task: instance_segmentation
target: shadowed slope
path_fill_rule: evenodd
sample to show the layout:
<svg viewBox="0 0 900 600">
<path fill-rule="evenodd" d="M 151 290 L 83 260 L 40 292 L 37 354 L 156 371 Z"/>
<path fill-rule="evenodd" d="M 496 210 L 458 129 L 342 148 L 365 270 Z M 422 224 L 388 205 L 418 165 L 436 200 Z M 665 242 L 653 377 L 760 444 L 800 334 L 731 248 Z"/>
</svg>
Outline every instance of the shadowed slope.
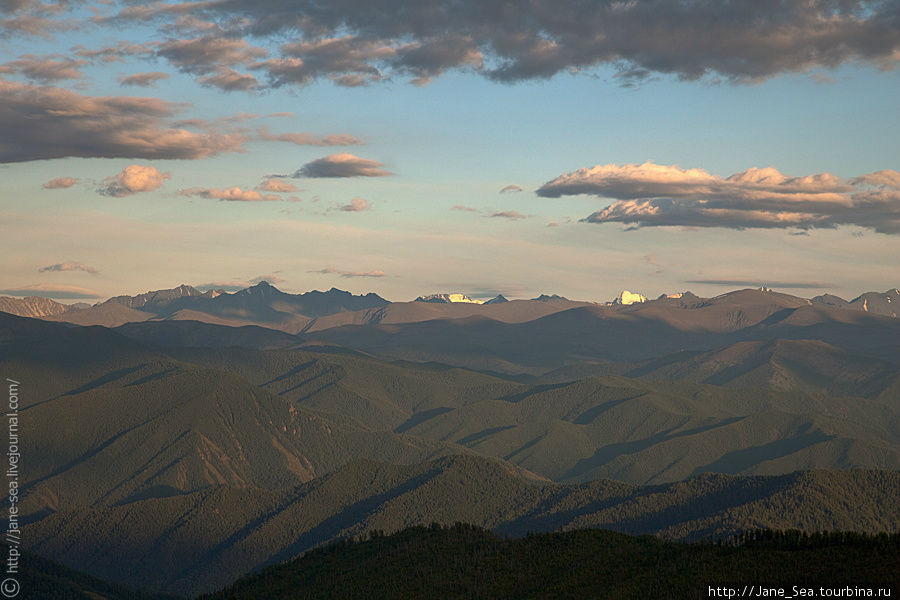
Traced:
<svg viewBox="0 0 900 600">
<path fill-rule="evenodd" d="M 240 574 L 288 558 L 328 540 L 377 529 L 390 532 L 416 524 L 468 522 L 510 534 L 593 526 L 691 539 L 710 534 L 725 534 L 749 527 L 794 527 L 809 530 L 856 529 L 866 531 L 892 531 L 900 525 L 900 516 L 893 500 L 900 491 L 897 473 L 868 471 L 800 473 L 776 477 L 705 476 L 673 485 L 640 488 L 604 480 L 579 486 L 542 483 L 525 480 L 504 464 L 475 457 L 451 457 L 405 468 L 366 461 L 354 463 L 324 477 L 287 491 L 221 488 L 173 498 L 146 500 L 104 509 L 78 509 L 54 515 L 28 527 L 23 535 L 35 551 L 101 577 L 157 589 L 195 592 L 219 588 Z"/>
</svg>

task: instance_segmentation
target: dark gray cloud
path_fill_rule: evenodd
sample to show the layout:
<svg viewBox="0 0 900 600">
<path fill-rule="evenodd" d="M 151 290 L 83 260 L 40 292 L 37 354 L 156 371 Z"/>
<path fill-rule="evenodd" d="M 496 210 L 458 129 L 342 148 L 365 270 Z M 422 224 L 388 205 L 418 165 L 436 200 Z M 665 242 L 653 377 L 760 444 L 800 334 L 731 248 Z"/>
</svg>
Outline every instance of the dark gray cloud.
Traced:
<svg viewBox="0 0 900 600">
<path fill-rule="evenodd" d="M 234 91 L 249 91 L 257 89 L 259 85 L 257 80 L 252 74 L 240 73 L 232 69 L 225 67 L 221 67 L 213 74 L 203 76 L 198 79 L 199 83 L 206 86 L 215 87 L 227 92 Z"/>
<path fill-rule="evenodd" d="M 832 228 L 842 225 L 855 225 L 890 234 L 900 234 L 900 172 L 885 170 L 846 180 L 828 173 L 797 177 L 785 176 L 773 168 L 755 168 L 723 178 L 699 169 L 687 169 L 648 162 L 640 165 L 600 165 L 561 175 L 537 189 L 537 194 L 546 197 L 587 194 L 616 199 L 611 205 L 588 216 L 585 221 L 596 223 L 619 222 L 637 227 L 658 226 L 719 227 L 739 229 L 748 228 L 786 228 L 795 229 Z"/>
<path fill-rule="evenodd" d="M 154 98 L 128 97 L 94 97 L 55 87 L 45 87 L 0 80 L 0 163 L 7 163 L 67 157 L 86 157 L 161 159 L 196 159 L 227 152 L 242 151 L 246 136 L 238 133 L 194 132 L 166 126 L 167 120 L 187 106 Z"/>
<path fill-rule="evenodd" d="M 743 279 L 725 279 L 721 280 L 709 279 L 702 279 L 700 280 L 688 280 L 684 282 L 690 284 L 709 285 L 735 287 L 752 287 L 757 288 L 762 287 L 796 289 L 825 289 L 834 287 L 832 283 L 820 282 L 774 281 L 762 279 L 755 280 Z"/>
<path fill-rule="evenodd" d="M 32 0 L 0 0 L 0 13 L 11 13 L 16 12 L 25 8 L 32 4 Z"/>
<path fill-rule="evenodd" d="M 43 273 L 50 272 L 82 271 L 94 275 L 99 275 L 99 271 L 96 269 L 79 262 L 67 261 L 66 262 L 49 265 L 41 268 L 37 271 Z"/>
<path fill-rule="evenodd" d="M 167 59 L 171 64 L 183 72 L 199 75 L 219 74 L 224 67 L 252 64 L 269 54 L 266 50 L 249 44 L 242 38 L 229 37 L 223 32 L 216 32 L 189 39 L 171 39 L 159 45 L 156 54 Z"/>
<path fill-rule="evenodd" d="M 504 218 L 514 220 L 519 220 L 523 219 L 528 218 L 529 215 L 525 215 L 513 210 L 507 211 L 501 211 L 495 212 L 489 215 L 490 217 L 495 218 Z"/>
<path fill-rule="evenodd" d="M 328 275 L 332 274 L 337 275 L 343 278 L 355 278 L 359 277 L 370 278 L 378 278 L 385 277 L 386 273 L 381 270 L 363 271 L 348 271 L 337 269 L 333 267 L 327 267 L 322 269 L 307 271 L 310 273 L 314 273 Z"/>
<path fill-rule="evenodd" d="M 374 65 L 391 58 L 395 52 L 391 46 L 379 40 L 368 40 L 353 36 L 342 37 L 286 44 L 281 47 L 282 57 L 257 63 L 253 68 L 266 70 L 272 84 L 277 86 L 289 83 L 302 85 L 322 76 L 328 76 L 338 84 L 350 87 L 365 85 L 382 79 L 383 75 L 380 69 Z"/>
<path fill-rule="evenodd" d="M 415 83 L 423 83 L 449 69 L 476 69 L 491 79 L 506 82 L 550 77 L 558 73 L 608 65 L 620 72 L 619 82 L 629 86 L 659 74 L 672 74 L 687 81 L 709 75 L 748 82 L 787 72 L 805 72 L 820 68 L 830 69 L 851 61 L 864 61 L 883 68 L 896 65 L 900 48 L 900 5 L 894 0 L 813 0 L 798 2 L 779 0 L 689 0 L 573 1 L 539 0 L 511 3 L 501 0 L 417 0 L 331 0 L 220 0 L 205 2 L 157 3 L 127 6 L 116 19 L 177 19 L 192 15 L 202 23 L 212 22 L 232 36 L 281 39 L 294 35 L 296 40 L 285 45 L 281 56 L 260 63 L 276 84 L 304 84 L 317 77 L 328 77 L 343 85 L 361 85 L 388 78 L 394 73 L 410 75 Z"/>
<path fill-rule="evenodd" d="M 120 78 L 119 81 L 122 86 L 154 87 L 157 82 L 170 76 L 163 72 L 147 72 L 145 73 L 137 73 Z"/>
<path fill-rule="evenodd" d="M 12 35 L 40 36 L 49 37 L 50 33 L 71 29 L 76 26 L 70 19 L 51 18 L 64 11 L 71 3 L 67 0 L 61 0 L 54 2 L 45 2 L 38 0 L 0 0 L 0 15 L 9 15 L 8 17 L 0 19 L 0 37 Z"/>
<path fill-rule="evenodd" d="M 516 193 L 524 191 L 520 186 L 513 184 L 509 184 L 511 185 L 507 185 L 500 189 L 500 193 Z"/>
<path fill-rule="evenodd" d="M 392 175 L 393 174 L 383 169 L 383 164 L 370 159 L 361 158 L 348 153 L 338 153 L 314 160 L 304 165 L 291 176 L 295 178 L 335 178 L 358 177 L 379 177 Z"/>
</svg>

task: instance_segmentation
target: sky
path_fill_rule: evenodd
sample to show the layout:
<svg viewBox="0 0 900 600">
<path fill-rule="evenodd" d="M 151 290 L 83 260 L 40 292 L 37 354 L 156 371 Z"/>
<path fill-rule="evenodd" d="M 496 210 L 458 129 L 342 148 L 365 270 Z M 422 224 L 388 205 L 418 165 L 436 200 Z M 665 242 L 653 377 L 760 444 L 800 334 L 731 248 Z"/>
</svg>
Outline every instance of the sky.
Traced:
<svg viewBox="0 0 900 600">
<path fill-rule="evenodd" d="M 339 288 L 401 301 L 436 292 L 526 298 L 555 293 L 578 300 L 609 301 L 625 289 L 651 297 L 688 290 L 705 297 L 759 285 L 806 297 L 830 292 L 846 298 L 900 286 L 900 2 L 852 0 L 617 1 L 599 0 L 415 0 L 205 0 L 178 2 L 0 0 L 0 294 L 86 302 L 185 284 L 233 291 L 266 280 L 288 293 Z"/>
</svg>

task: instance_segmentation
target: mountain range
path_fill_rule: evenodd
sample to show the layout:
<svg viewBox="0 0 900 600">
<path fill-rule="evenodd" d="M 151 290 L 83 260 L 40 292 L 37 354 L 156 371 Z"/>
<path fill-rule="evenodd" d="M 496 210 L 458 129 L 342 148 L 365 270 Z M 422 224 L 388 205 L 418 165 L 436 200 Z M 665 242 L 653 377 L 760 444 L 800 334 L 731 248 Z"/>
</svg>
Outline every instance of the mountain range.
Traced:
<svg viewBox="0 0 900 600">
<path fill-rule="evenodd" d="M 507 535 L 595 527 L 688 540 L 758 528 L 884 532 L 900 528 L 900 481 L 900 320 L 871 310 L 880 296 L 866 296 L 862 309 L 762 290 L 740 290 L 709 299 L 685 293 L 629 304 L 594 304 L 549 297 L 482 304 L 455 302 L 388 302 L 373 294 L 357 296 L 337 290 L 291 295 L 262 283 L 237 293 L 200 292 L 188 286 L 131 296 L 38 318 L 0 313 L 0 368 L 23 385 L 19 422 L 33 450 L 22 476 L 20 507 L 27 549 L 97 577 L 158 592 L 196 593 L 216 590 L 242 575 L 296 556 L 321 544 L 374 529 L 396 531 L 415 524 L 467 522 Z M 31 302 L 28 311 L 61 310 L 52 304 Z M 90 322 L 115 315 L 108 327 Z"/>
<path fill-rule="evenodd" d="M 472 300 L 463 294 L 434 294 L 418 297 L 414 302 L 392 303 L 373 293 L 358 296 L 333 288 L 326 292 L 314 291 L 298 294 L 287 294 L 265 281 L 234 293 L 217 290 L 202 292 L 188 285 L 131 296 L 117 296 L 92 306 L 82 303 L 67 305 L 46 298 L 32 297 L 22 298 L 0 297 L 0 312 L 88 325 L 116 326 L 124 323 L 151 320 L 192 320 L 233 326 L 255 324 L 294 333 L 304 330 L 310 322 L 325 316 L 363 311 L 368 314 L 351 316 L 326 323 L 354 324 L 380 322 L 375 309 L 398 305 L 392 312 L 393 322 L 414 322 L 422 319 L 416 315 L 417 303 L 455 305 L 446 313 L 439 309 L 427 314 L 434 318 L 457 318 L 479 315 L 508 322 L 504 311 L 494 312 L 488 306 L 509 302 L 502 294 L 484 302 Z M 828 294 L 800 300 L 812 305 L 853 310 L 895 317 L 900 303 L 900 291 L 893 289 L 883 293 L 867 292 L 850 301 Z M 531 300 L 518 300 L 513 302 L 531 306 L 530 312 L 520 306 L 513 321 L 531 320 L 560 310 L 598 304 L 594 302 L 573 302 L 561 296 L 544 294 Z M 614 301 L 601 304 L 623 307 L 648 301 L 644 296 L 625 290 Z M 699 299 L 688 291 L 675 294 L 663 294 L 657 301 Z M 536 301 L 553 306 L 540 309 L 533 306 Z M 470 305 L 466 311 L 458 305 Z"/>
</svg>

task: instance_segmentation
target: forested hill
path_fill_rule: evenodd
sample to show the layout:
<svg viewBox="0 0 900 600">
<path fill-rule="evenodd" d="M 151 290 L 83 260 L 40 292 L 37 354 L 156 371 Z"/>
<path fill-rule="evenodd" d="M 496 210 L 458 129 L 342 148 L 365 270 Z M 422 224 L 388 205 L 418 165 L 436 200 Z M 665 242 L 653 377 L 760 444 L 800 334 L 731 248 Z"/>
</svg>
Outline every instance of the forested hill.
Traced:
<svg viewBox="0 0 900 600">
<path fill-rule="evenodd" d="M 477 527 L 459 524 L 449 527 L 414 527 L 389 536 L 374 533 L 364 540 L 338 542 L 239 581 L 219 593 L 200 597 L 204 600 L 288 600 L 337 598 L 348 599 L 490 598 L 495 599 L 550 598 L 706 598 L 709 587 L 747 584 L 786 588 L 786 596 L 794 594 L 793 586 L 808 588 L 872 586 L 896 590 L 900 582 L 900 535 L 820 534 L 811 536 L 797 532 L 759 532 L 744 536 L 733 544 L 667 542 L 651 536 L 635 537 L 608 531 L 590 529 L 534 535 L 516 539 L 504 539 Z"/>
</svg>

